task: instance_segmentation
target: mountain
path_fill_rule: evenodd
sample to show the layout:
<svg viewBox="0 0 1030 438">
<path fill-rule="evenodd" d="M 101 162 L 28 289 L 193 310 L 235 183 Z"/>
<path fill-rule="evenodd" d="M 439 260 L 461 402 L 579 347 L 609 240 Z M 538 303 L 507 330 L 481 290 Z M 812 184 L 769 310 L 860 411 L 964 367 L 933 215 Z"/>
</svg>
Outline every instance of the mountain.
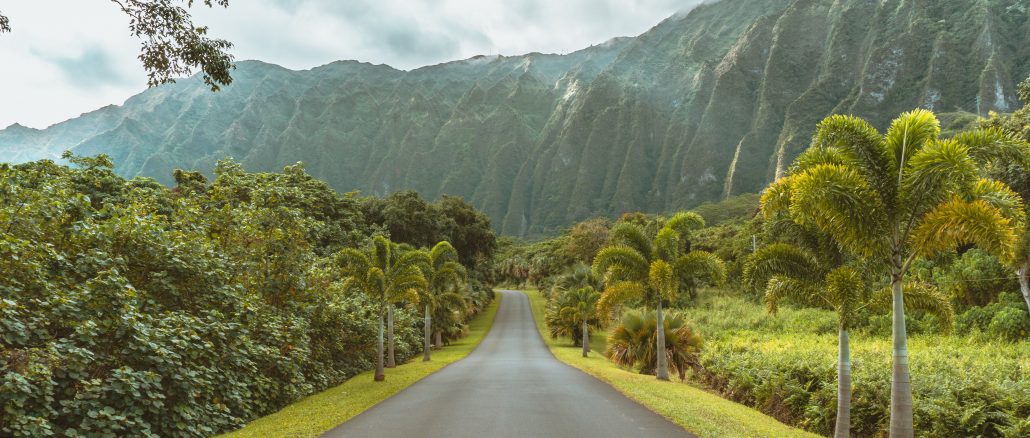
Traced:
<svg viewBox="0 0 1030 438">
<path fill-rule="evenodd" d="M 487 213 L 501 232 L 517 235 L 540 235 L 589 216 L 638 210 L 667 211 L 764 188 L 806 146 L 816 123 L 831 113 L 854 113 L 881 127 L 899 113 L 920 106 L 943 112 L 984 114 L 1017 107 L 1016 84 L 1030 73 L 1030 9 L 1020 0 L 722 0 L 670 17 L 639 37 L 616 39 L 565 55 L 483 56 L 407 71 L 352 61 L 337 62 L 301 72 L 255 61 L 240 62 L 233 85 L 213 94 L 196 78 L 143 91 L 120 106 L 109 106 L 39 131 L 15 125 L 0 131 L 0 160 L 16 162 L 56 157 L 67 148 L 80 155 L 109 153 L 121 174 L 151 176 L 168 183 L 175 167 L 210 170 L 218 159 L 231 155 L 252 170 L 272 170 L 297 161 L 341 191 L 358 190 L 375 195 L 412 187 L 431 199 L 443 193 L 462 195 Z"/>
</svg>

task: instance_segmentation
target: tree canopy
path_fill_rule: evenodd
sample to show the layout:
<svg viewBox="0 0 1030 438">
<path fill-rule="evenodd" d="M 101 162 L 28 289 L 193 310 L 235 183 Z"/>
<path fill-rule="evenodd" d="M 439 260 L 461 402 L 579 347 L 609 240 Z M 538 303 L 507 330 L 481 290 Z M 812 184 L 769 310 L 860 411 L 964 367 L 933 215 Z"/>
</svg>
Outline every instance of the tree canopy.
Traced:
<svg viewBox="0 0 1030 438">
<path fill-rule="evenodd" d="M 230 0 L 111 0 L 129 19 L 129 32 L 143 41 L 139 58 L 148 76 L 148 86 L 154 87 L 162 84 L 175 82 L 176 78 L 190 75 L 199 68 L 204 83 L 214 91 L 232 83 L 231 71 L 235 68 L 233 56 L 227 52 L 234 46 L 230 41 L 209 37 L 207 26 L 194 25 L 188 10 L 195 3 L 202 3 L 209 7 L 219 6 L 227 8 Z M 9 18 L 0 11 L 0 33 L 12 31 Z"/>
</svg>

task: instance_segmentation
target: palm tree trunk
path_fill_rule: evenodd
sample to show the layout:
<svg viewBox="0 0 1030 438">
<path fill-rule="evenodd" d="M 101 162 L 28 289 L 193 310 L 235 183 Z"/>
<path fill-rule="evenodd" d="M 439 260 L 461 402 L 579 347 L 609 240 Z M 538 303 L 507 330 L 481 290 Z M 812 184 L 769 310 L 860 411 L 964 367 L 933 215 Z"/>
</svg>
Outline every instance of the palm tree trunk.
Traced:
<svg viewBox="0 0 1030 438">
<path fill-rule="evenodd" d="M 904 301 L 902 287 L 902 276 L 899 263 L 892 274 L 893 322 L 892 328 L 893 348 L 893 353 L 890 417 L 890 438 L 910 438 L 914 436 L 913 421 L 913 407 L 911 381 L 909 367 L 907 344 L 907 336 L 904 309 Z"/>
<path fill-rule="evenodd" d="M 429 306 L 428 303 L 425 307 L 424 326 L 424 352 L 423 361 L 430 361 L 431 359 L 430 355 L 431 345 L 430 339 L 431 337 L 431 319 Z"/>
<path fill-rule="evenodd" d="M 384 324 L 382 311 L 381 311 L 378 319 L 379 325 L 377 348 L 376 367 L 374 381 L 384 381 L 385 378 L 383 358 L 384 340 Z"/>
<path fill-rule="evenodd" d="M 667 361 L 665 342 L 664 320 L 662 303 L 659 299 L 656 312 L 657 324 L 656 328 L 657 348 L 656 352 L 657 356 L 656 377 L 657 379 L 666 381 L 670 380 Z"/>
<path fill-rule="evenodd" d="M 392 304 L 388 306 L 388 326 L 387 331 L 388 351 L 387 368 L 395 368 L 396 366 L 394 344 L 394 320 L 393 315 L 394 311 L 394 307 Z"/>
<path fill-rule="evenodd" d="M 588 357 L 588 353 L 590 352 L 589 339 L 588 325 L 585 319 L 582 325 L 582 344 L 583 342 L 582 355 L 584 357 Z"/>
<path fill-rule="evenodd" d="M 839 332 L 838 384 L 837 414 L 834 438 L 849 438 L 850 422 L 851 392 L 851 368 L 849 339 L 848 330 L 841 328 Z"/>
<path fill-rule="evenodd" d="M 437 348 L 442 348 L 443 346 L 442 335 L 442 331 L 438 329 L 435 333 L 435 343 Z"/>
<path fill-rule="evenodd" d="M 1017 270 L 1018 278 L 1020 286 L 1020 289 L 1028 308 L 1028 312 L 1030 312 L 1030 277 L 1030 255 L 1024 261 L 1023 265 Z"/>
</svg>

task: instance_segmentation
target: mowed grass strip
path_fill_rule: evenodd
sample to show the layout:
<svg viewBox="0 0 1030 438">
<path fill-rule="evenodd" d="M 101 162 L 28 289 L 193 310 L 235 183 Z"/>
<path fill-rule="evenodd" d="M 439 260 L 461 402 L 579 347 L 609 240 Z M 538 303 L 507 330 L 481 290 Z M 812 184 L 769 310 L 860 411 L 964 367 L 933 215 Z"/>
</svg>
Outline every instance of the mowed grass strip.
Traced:
<svg viewBox="0 0 1030 438">
<path fill-rule="evenodd" d="M 583 359 L 581 347 L 573 347 L 568 339 L 552 339 L 544 321 L 546 299 L 536 290 L 527 290 L 535 321 L 541 334 L 550 350 L 558 359 L 591 375 L 609 384 L 625 395 L 702 438 L 719 437 L 813 437 L 819 436 L 784 424 L 754 409 L 728 400 L 687 383 L 657 381 L 654 376 L 643 375 L 620 368 L 603 356 L 606 343 L 606 333 L 594 333 L 591 338 L 591 356 Z"/>
<path fill-rule="evenodd" d="M 220 436 L 235 438 L 262 437 L 316 437 L 355 416 L 451 363 L 466 357 L 480 342 L 491 328 L 501 297 L 499 293 L 490 306 L 470 322 L 470 335 L 439 350 L 433 351 L 431 362 L 422 362 L 421 353 L 408 362 L 392 369 L 386 369 L 386 382 L 373 382 L 374 370 L 357 375 L 337 386 L 305 398 L 286 407 L 278 412 L 258 419 L 238 430 Z"/>
</svg>

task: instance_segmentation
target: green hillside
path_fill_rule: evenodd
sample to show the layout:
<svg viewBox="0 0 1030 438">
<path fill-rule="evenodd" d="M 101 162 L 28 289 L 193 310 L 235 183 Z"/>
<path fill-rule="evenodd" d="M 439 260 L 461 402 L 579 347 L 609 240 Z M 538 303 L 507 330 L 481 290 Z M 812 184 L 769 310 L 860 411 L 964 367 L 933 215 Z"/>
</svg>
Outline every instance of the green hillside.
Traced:
<svg viewBox="0 0 1030 438">
<path fill-rule="evenodd" d="M 57 157 L 68 148 L 80 155 L 108 153 L 122 176 L 149 175 L 169 184 L 174 167 L 210 171 L 218 160 L 229 155 L 253 171 L 270 171 L 298 161 L 338 190 L 380 195 L 411 188 L 432 199 L 444 193 L 463 196 L 489 215 L 500 232 L 516 235 L 541 235 L 591 216 L 639 210 L 669 211 L 762 189 L 806 146 L 816 123 L 830 113 L 855 113 L 881 128 L 896 114 L 920 106 L 943 112 L 1007 111 L 1016 106 L 1015 84 L 1030 72 L 1028 9 L 1018 0 L 875 1 L 859 0 L 722 0 L 669 18 L 638 37 L 616 39 L 563 56 L 534 53 L 511 57 L 480 57 L 407 71 L 346 60 L 299 72 L 255 61 L 240 62 L 232 86 L 212 94 L 198 78 L 145 91 L 119 106 L 109 106 L 40 131 L 16 125 L 0 131 L 0 160 L 18 162 Z"/>
</svg>

